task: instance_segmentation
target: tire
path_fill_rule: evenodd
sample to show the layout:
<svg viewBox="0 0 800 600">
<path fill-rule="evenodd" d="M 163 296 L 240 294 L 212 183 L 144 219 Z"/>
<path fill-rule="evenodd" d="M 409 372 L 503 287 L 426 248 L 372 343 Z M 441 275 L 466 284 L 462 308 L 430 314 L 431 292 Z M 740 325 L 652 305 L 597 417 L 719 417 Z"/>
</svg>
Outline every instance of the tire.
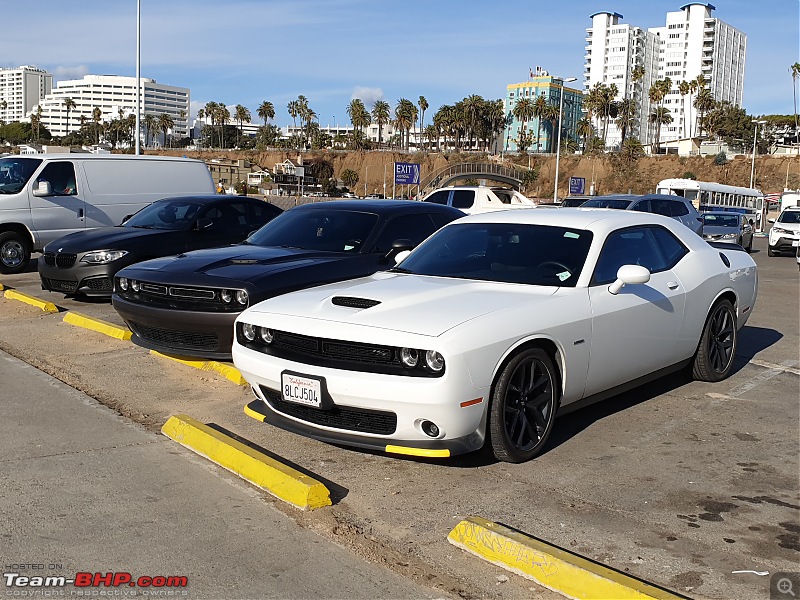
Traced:
<svg viewBox="0 0 800 600">
<path fill-rule="evenodd" d="M 723 299 L 716 303 L 712 308 L 706 320 L 698 347 L 694 357 L 692 368 L 692 375 L 694 379 L 708 382 L 718 382 L 728 377 L 732 368 L 737 345 L 737 334 L 736 313 L 730 301 Z"/>
<path fill-rule="evenodd" d="M 31 250 L 29 243 L 21 234 L 13 231 L 7 231 L 0 234 L 0 273 L 5 274 L 14 274 L 22 272 L 27 266 L 30 260 Z"/>
<path fill-rule="evenodd" d="M 770 257 L 772 257 L 776 256 L 776 251 L 770 246 L 768 246 L 768 256 Z"/>
<path fill-rule="evenodd" d="M 492 397 L 489 422 L 489 435 L 492 451 L 497 459 L 504 462 L 519 463 L 532 459 L 540 452 L 550 435 L 558 406 L 560 393 L 558 376 L 552 361 L 545 351 L 540 348 L 530 348 L 517 353 L 503 369 L 497 380 Z"/>
<path fill-rule="evenodd" d="M 753 236 L 750 237 L 749 243 L 746 249 L 746 251 L 748 254 L 752 253 L 753 240 Z"/>
</svg>

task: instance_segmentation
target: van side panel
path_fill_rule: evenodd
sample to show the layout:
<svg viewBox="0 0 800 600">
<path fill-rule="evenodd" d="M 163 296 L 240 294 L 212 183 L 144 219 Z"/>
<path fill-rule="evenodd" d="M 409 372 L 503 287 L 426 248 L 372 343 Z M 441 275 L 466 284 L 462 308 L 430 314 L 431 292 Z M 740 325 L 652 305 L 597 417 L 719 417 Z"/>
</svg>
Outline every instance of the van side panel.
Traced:
<svg viewBox="0 0 800 600">
<path fill-rule="evenodd" d="M 207 167 L 201 161 L 116 159 L 110 159 L 80 161 L 90 193 L 86 196 L 87 228 L 118 225 L 125 216 L 136 212 L 153 201 L 166 197 L 211 194 L 216 193 L 213 181 Z"/>
</svg>

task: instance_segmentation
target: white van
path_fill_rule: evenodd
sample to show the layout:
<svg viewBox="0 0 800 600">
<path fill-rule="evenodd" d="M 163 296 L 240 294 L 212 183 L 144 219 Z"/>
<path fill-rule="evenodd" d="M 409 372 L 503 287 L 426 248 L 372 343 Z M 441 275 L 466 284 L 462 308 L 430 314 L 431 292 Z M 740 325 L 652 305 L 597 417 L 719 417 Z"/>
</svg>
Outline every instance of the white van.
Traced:
<svg viewBox="0 0 800 600">
<path fill-rule="evenodd" d="M 468 214 L 475 214 L 492 211 L 519 208 L 536 208 L 536 203 L 517 191 L 506 188 L 492 188 L 480 186 L 454 186 L 435 190 L 425 197 L 423 201 L 452 206 L 459 209 Z"/>
<path fill-rule="evenodd" d="M 41 155 L 15 155 L 0 158 L 0 273 L 16 273 L 24 270 L 33 251 L 39 251 L 48 243 L 64 235 L 81 230 L 120 224 L 124 218 L 156 200 L 165 197 L 215 193 L 215 187 L 208 168 L 202 161 L 173 157 L 77 154 L 45 154 Z"/>
</svg>

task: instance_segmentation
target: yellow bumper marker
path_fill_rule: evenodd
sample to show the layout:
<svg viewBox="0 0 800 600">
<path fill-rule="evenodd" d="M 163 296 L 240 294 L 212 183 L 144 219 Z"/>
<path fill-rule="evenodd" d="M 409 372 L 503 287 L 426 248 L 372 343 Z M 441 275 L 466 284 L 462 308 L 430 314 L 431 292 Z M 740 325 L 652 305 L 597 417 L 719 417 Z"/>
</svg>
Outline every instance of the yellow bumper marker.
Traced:
<svg viewBox="0 0 800 600">
<path fill-rule="evenodd" d="M 276 497 L 304 511 L 331 505 L 330 493 L 326 486 L 312 477 L 304 474 L 186 415 L 174 415 L 161 427 L 164 435 L 270 493 Z"/>
<path fill-rule="evenodd" d="M 186 359 L 161 353 L 151 349 L 150 354 L 171 360 L 187 366 L 206 371 L 214 372 L 222 376 L 236 384 L 241 386 L 248 385 L 246 381 L 238 369 L 233 366 L 215 361 L 209 361 Z"/>
<path fill-rule="evenodd" d="M 570 598 L 593 600 L 613 598 L 618 600 L 637 599 L 666 600 L 682 599 L 686 597 L 645 582 L 552 545 L 482 518 L 473 516 L 461 521 L 449 534 L 448 542 L 490 562 L 529 579 Z"/>
<path fill-rule="evenodd" d="M 412 456 L 434 458 L 446 458 L 450 456 L 450 449 L 438 449 L 440 450 L 416 448 L 393 445 L 386 445 L 385 452 L 390 453 L 399 454 Z"/>
<path fill-rule="evenodd" d="M 120 340 L 130 340 L 132 335 L 131 331 L 125 327 L 120 326 L 98 319 L 74 312 L 70 311 L 65 314 L 63 321 L 72 325 L 95 331 Z"/>
<path fill-rule="evenodd" d="M 19 301 L 36 307 L 47 313 L 54 313 L 59 311 L 55 304 L 35 297 L 25 293 L 12 289 L 7 289 L 4 293 L 5 298 Z"/>
</svg>

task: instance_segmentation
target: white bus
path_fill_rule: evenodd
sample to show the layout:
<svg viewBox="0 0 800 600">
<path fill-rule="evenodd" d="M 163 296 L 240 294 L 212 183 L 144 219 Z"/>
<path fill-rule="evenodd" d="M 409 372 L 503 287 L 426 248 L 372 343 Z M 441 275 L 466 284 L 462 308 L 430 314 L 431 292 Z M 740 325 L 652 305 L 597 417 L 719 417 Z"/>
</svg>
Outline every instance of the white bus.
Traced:
<svg viewBox="0 0 800 600">
<path fill-rule="evenodd" d="M 698 211 L 703 212 L 714 210 L 727 210 L 748 214 L 755 220 L 757 229 L 760 232 L 766 220 L 764 195 L 759 189 L 725 185 L 714 182 L 707 182 L 688 179 L 673 178 L 660 181 L 657 186 L 656 193 L 681 196 L 689 199 Z"/>
</svg>

